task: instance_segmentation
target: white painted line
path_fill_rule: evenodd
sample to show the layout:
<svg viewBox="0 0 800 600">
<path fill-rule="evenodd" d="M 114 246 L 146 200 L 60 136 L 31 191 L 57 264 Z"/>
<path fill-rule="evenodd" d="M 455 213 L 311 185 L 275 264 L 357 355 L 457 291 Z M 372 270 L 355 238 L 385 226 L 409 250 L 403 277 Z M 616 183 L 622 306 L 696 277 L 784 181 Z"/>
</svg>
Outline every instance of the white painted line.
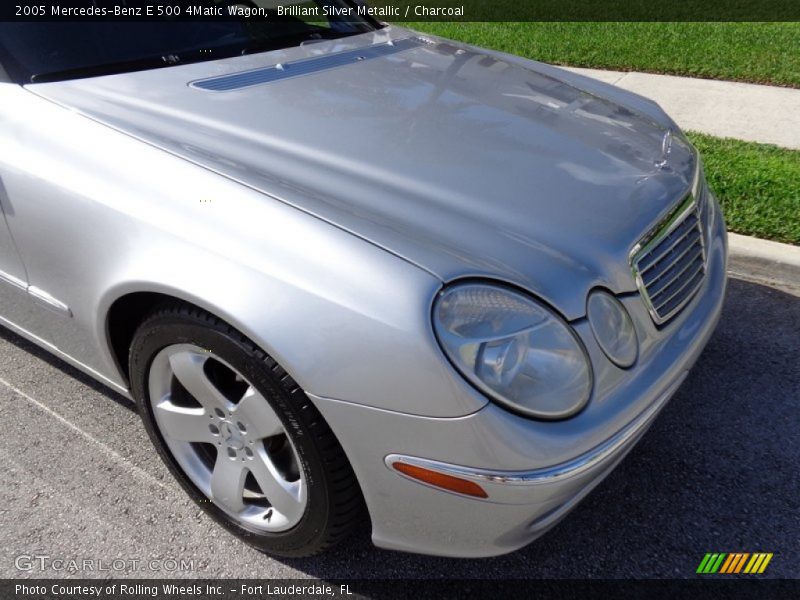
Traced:
<svg viewBox="0 0 800 600">
<path fill-rule="evenodd" d="M 0 378 L 0 384 L 5 386 L 13 392 L 48 414 L 77 433 L 92 444 L 96 446 L 116 462 L 129 469 L 135 474 L 151 483 L 155 484 L 166 490 L 170 489 L 149 473 L 132 463 L 127 459 L 68 420 L 39 401 L 14 386 L 3 378 Z"/>
</svg>

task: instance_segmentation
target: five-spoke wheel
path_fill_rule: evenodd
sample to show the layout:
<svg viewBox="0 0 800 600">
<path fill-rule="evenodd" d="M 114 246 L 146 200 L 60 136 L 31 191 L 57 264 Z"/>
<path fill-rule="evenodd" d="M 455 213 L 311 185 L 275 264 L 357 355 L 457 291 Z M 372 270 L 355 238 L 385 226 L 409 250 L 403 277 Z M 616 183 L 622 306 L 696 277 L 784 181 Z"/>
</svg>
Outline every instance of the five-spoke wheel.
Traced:
<svg viewBox="0 0 800 600">
<path fill-rule="evenodd" d="M 252 545 L 264 551 L 285 556 L 305 556 L 318 552 L 340 540 L 364 519 L 363 500 L 353 472 L 341 446 L 312 402 L 282 367 L 246 337 L 212 315 L 189 305 L 169 302 L 149 316 L 137 329 L 130 347 L 129 368 L 132 390 L 148 433 L 164 461 L 187 492 L 217 521 Z"/>
<path fill-rule="evenodd" d="M 190 344 L 167 346 L 155 358 L 150 370 L 149 384 L 150 400 L 158 427 L 174 457 L 197 487 L 212 501 L 245 526 L 268 531 L 279 531 L 291 528 L 298 523 L 306 507 L 306 488 L 297 453 L 280 419 L 264 397 L 239 373 L 218 356 Z"/>
</svg>

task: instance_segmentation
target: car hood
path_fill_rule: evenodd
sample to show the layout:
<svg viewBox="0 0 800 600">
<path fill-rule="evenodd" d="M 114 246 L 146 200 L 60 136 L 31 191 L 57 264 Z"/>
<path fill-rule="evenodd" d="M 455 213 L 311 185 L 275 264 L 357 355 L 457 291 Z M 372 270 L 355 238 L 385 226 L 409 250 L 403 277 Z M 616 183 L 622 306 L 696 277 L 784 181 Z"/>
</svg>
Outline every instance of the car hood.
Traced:
<svg viewBox="0 0 800 600">
<path fill-rule="evenodd" d="M 527 288 L 555 306 L 569 319 L 583 316 L 587 290 L 601 285 L 619 293 L 636 290 L 627 260 L 630 249 L 689 190 L 696 156 L 677 131 L 669 153 L 664 137 L 673 124 L 653 103 L 610 87 L 606 88 L 555 68 L 389 27 L 377 32 L 285 50 L 150 71 L 28 86 L 29 90 L 317 216 L 390 251 L 446 281 L 461 277 L 491 277 Z"/>
</svg>

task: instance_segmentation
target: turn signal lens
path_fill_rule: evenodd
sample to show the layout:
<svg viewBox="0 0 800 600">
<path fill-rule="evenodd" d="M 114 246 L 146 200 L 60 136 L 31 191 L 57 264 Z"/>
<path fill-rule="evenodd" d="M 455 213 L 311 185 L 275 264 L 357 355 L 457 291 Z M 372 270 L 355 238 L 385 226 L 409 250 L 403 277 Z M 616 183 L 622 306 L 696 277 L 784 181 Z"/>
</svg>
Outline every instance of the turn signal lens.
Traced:
<svg viewBox="0 0 800 600">
<path fill-rule="evenodd" d="M 487 498 L 488 494 L 476 483 L 456 477 L 431 470 L 421 467 L 397 461 L 392 464 L 393 468 L 408 477 L 445 490 L 465 495 L 480 498 Z"/>
</svg>

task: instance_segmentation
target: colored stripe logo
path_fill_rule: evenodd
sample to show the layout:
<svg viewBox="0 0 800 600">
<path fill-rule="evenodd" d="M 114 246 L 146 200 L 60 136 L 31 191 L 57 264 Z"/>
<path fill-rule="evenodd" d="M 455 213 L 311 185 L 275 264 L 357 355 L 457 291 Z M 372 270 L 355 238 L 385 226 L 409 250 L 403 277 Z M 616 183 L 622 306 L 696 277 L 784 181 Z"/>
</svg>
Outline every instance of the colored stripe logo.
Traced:
<svg viewBox="0 0 800 600">
<path fill-rule="evenodd" d="M 702 574 L 762 574 L 773 557 L 773 553 L 706 553 L 695 573 Z"/>
</svg>

